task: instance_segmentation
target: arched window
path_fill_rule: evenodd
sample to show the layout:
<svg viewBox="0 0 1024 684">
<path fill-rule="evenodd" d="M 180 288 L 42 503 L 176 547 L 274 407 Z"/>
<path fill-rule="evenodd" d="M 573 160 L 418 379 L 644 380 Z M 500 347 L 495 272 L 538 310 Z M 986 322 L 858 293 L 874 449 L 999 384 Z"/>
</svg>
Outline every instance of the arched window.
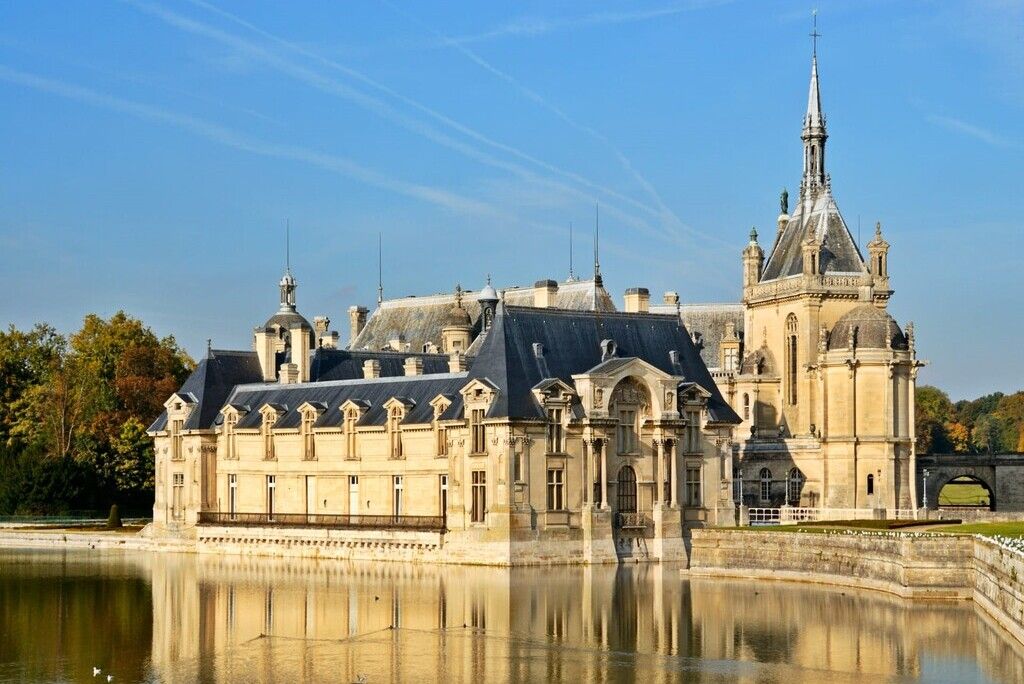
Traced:
<svg viewBox="0 0 1024 684">
<path fill-rule="evenodd" d="M 750 420 L 750 398 L 748 393 L 744 393 L 743 398 L 743 420 Z"/>
<path fill-rule="evenodd" d="M 632 467 L 627 465 L 621 468 L 618 475 L 617 498 L 617 508 L 618 512 L 637 512 L 637 484 L 635 471 Z"/>
<path fill-rule="evenodd" d="M 868 474 L 866 481 L 866 491 L 867 495 L 874 495 L 874 474 Z"/>
<path fill-rule="evenodd" d="M 797 402 L 797 379 L 798 357 L 798 339 L 797 332 L 798 326 L 795 314 L 790 314 L 786 320 L 786 359 L 787 377 L 786 394 L 788 403 L 794 406 Z"/>
<path fill-rule="evenodd" d="M 798 468 L 794 467 L 789 472 L 787 487 L 787 500 L 789 504 L 794 506 L 799 505 L 801 492 L 805 481 L 804 475 Z"/>
<path fill-rule="evenodd" d="M 759 473 L 760 483 L 760 501 L 765 502 L 770 501 L 772 477 L 770 470 L 767 468 L 762 468 Z"/>
</svg>

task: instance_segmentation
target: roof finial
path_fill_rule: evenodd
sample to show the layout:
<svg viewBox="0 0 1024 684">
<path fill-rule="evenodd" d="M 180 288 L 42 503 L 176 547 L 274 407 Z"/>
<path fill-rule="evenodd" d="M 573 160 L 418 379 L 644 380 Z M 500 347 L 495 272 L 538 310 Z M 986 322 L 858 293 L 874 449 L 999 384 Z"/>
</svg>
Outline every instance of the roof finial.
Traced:
<svg viewBox="0 0 1024 684">
<path fill-rule="evenodd" d="M 286 272 L 290 274 L 291 273 L 290 268 L 290 219 L 286 219 Z"/>
<path fill-rule="evenodd" d="M 382 232 L 378 232 L 378 275 L 377 302 L 378 308 L 382 304 L 383 298 L 382 269 Z"/>
<path fill-rule="evenodd" d="M 817 39 L 822 35 L 817 31 L 816 24 L 817 10 L 816 8 L 812 10 L 812 19 L 813 23 L 812 28 L 812 33 L 808 35 L 812 38 L 812 58 L 816 58 L 816 47 Z"/>
<path fill-rule="evenodd" d="M 599 256 L 599 204 L 595 202 L 595 218 L 594 241 L 594 275 L 595 287 L 601 285 L 601 278 Z"/>
<path fill-rule="evenodd" d="M 569 282 L 575 281 L 575 278 L 573 266 L 573 224 L 570 220 L 569 229 Z"/>
<path fill-rule="evenodd" d="M 206 357 L 211 359 L 212 355 L 212 340 L 211 338 L 207 338 Z"/>
</svg>

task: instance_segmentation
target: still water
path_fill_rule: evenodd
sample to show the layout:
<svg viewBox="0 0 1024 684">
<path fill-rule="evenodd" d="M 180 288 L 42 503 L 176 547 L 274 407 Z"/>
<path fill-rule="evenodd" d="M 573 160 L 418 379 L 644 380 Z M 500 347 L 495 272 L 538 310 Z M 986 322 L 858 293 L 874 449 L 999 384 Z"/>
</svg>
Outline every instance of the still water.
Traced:
<svg viewBox="0 0 1024 684">
<path fill-rule="evenodd" d="M 88 551 L 0 551 L 0 681 L 103 682 L 109 672 L 116 682 L 437 682 L 752 682 L 1024 682 L 1024 649 L 968 604 L 910 602 L 876 593 L 785 584 L 683 579 L 675 567 L 649 566 L 510 570 L 410 565 L 296 561 Z"/>
</svg>

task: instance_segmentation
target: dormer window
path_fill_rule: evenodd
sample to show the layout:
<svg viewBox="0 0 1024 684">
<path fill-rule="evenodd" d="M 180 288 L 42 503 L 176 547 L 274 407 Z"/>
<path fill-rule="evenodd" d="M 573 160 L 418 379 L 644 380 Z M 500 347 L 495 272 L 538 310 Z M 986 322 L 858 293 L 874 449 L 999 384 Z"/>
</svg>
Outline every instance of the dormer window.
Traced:
<svg viewBox="0 0 1024 684">
<path fill-rule="evenodd" d="M 485 452 L 486 448 L 484 418 L 485 413 L 483 409 L 473 409 L 470 413 L 471 451 L 475 454 L 481 454 Z"/>
<path fill-rule="evenodd" d="M 441 417 L 451 404 L 450 400 L 442 396 L 438 396 L 430 403 L 433 407 L 433 423 L 435 447 L 435 457 L 446 457 L 448 454 L 448 442 L 447 427 L 441 423 Z"/>
<path fill-rule="evenodd" d="M 183 460 L 184 456 L 183 449 L 183 437 L 182 433 L 184 420 L 180 419 L 171 419 L 170 424 L 171 450 L 171 460 Z"/>
<path fill-rule="evenodd" d="M 315 411 L 310 410 L 303 412 L 301 424 L 301 430 L 303 449 L 303 456 L 304 460 L 316 460 L 315 442 L 313 428 L 314 423 L 317 417 Z"/>
<path fill-rule="evenodd" d="M 723 359 L 723 370 L 730 372 L 736 371 L 738 367 L 738 356 L 739 350 L 735 347 L 728 347 L 723 349 L 724 356 Z"/>
<path fill-rule="evenodd" d="M 396 405 L 389 408 L 387 420 L 387 428 L 390 458 L 395 459 L 399 459 L 403 458 L 403 451 L 401 433 L 401 422 L 404 417 L 404 412 L 400 406 Z"/>
<path fill-rule="evenodd" d="M 349 407 L 344 410 L 343 432 L 344 432 L 346 448 L 346 459 L 357 459 L 356 427 L 359 416 L 358 410 L 353 407 Z"/>
<path fill-rule="evenodd" d="M 230 459 L 237 459 L 237 436 L 235 430 L 238 418 L 238 414 L 232 410 L 225 414 L 224 419 L 225 453 L 225 458 Z"/>
<path fill-rule="evenodd" d="M 560 407 L 553 407 L 547 409 L 547 453 L 565 453 L 565 432 L 563 422 L 564 409 Z"/>
<path fill-rule="evenodd" d="M 263 456 L 264 460 L 276 460 L 276 454 L 273 433 L 273 426 L 277 419 L 276 412 L 272 409 L 264 411 L 261 426 L 261 434 L 263 445 Z"/>
</svg>

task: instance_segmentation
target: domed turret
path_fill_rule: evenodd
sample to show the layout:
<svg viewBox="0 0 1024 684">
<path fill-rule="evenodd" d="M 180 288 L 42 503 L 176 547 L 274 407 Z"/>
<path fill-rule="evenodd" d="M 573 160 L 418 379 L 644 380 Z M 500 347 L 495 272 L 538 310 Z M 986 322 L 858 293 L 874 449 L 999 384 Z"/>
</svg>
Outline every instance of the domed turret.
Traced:
<svg viewBox="0 0 1024 684">
<path fill-rule="evenodd" d="M 481 315 L 483 322 L 483 330 L 486 331 L 490 326 L 493 320 L 499 299 L 496 291 L 491 284 L 490 274 L 488 276 L 486 286 L 480 291 L 477 300 L 481 308 Z"/>
<path fill-rule="evenodd" d="M 849 348 L 851 344 L 858 349 L 893 349 L 906 350 L 908 346 L 906 337 L 897 322 L 885 311 L 869 304 L 864 304 L 849 311 L 837 321 L 829 336 L 828 349 L 833 350 Z"/>
</svg>

